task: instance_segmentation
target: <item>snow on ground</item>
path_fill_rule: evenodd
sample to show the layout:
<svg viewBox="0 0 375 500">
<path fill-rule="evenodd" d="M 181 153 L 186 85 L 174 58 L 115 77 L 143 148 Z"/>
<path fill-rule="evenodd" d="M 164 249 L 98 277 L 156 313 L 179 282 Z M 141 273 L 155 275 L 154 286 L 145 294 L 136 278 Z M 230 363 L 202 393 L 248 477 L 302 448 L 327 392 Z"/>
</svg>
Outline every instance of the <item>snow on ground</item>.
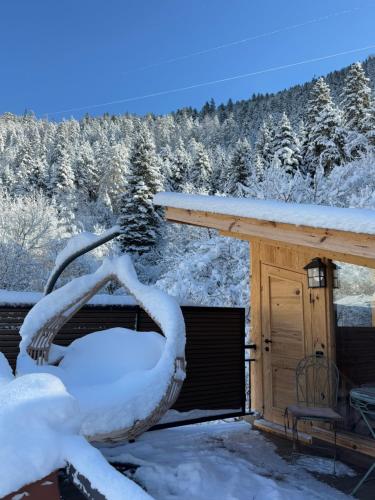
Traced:
<svg viewBox="0 0 375 500">
<path fill-rule="evenodd" d="M 350 498 L 314 478 L 302 465 L 290 465 L 276 453 L 273 445 L 264 438 L 258 431 L 252 430 L 250 425 L 244 422 L 217 422 L 149 432 L 143 435 L 133 443 L 114 449 L 103 449 L 104 454 L 113 462 L 127 463 L 140 465 L 135 472 L 129 474 L 157 500 L 205 500 L 209 499 L 222 500 L 265 500 L 338 499 Z"/>
<path fill-rule="evenodd" d="M 331 206 L 290 203 L 274 200 L 269 200 L 186 194 L 165 192 L 154 195 L 153 203 L 158 206 L 167 206 L 233 216 L 247 217 L 262 220 L 308 226 L 319 228 L 325 228 L 369 234 L 375 234 L 375 210 L 354 208 L 340 208 Z"/>
<path fill-rule="evenodd" d="M 201 424 L 149 432 L 138 438 L 136 442 L 114 449 L 103 449 L 104 454 L 113 462 L 127 463 L 139 465 L 134 473 L 128 473 L 157 500 L 206 500 L 211 497 L 217 500 L 270 500 L 333 499 L 349 498 L 342 493 L 319 481 L 306 471 L 303 466 L 289 464 L 276 453 L 273 445 L 264 438 L 258 431 L 252 430 L 250 425 L 244 422 L 218 422 L 220 423 Z"/>
<path fill-rule="evenodd" d="M 332 459 L 323 457 L 315 456 L 301 455 L 297 460 L 297 464 L 302 467 L 311 472 L 319 473 L 320 474 L 331 475 L 333 468 Z M 356 476 L 356 472 L 352 470 L 349 466 L 340 462 L 336 462 L 335 468 L 336 470 L 335 474 L 339 477 L 347 476 L 352 477 Z"/>
</svg>

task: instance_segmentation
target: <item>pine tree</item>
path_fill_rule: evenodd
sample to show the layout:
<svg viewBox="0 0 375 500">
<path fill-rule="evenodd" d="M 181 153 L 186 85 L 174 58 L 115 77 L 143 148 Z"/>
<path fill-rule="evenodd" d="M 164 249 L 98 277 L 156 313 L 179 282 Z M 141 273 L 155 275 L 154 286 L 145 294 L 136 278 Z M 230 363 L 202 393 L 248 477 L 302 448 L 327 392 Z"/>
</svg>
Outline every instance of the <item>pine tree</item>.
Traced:
<svg viewBox="0 0 375 500">
<path fill-rule="evenodd" d="M 370 82 L 366 75 L 360 62 L 356 62 L 350 67 L 346 77 L 342 94 L 341 106 L 343 111 L 343 121 L 345 125 L 349 130 L 353 130 L 362 133 L 368 132 L 368 122 L 372 109 L 372 96 Z"/>
<path fill-rule="evenodd" d="M 272 148 L 274 152 L 273 161 L 276 165 L 284 169 L 286 173 L 294 175 L 299 168 L 301 163 L 300 151 L 297 138 L 291 126 L 288 116 L 284 112 L 279 125 L 276 130 L 274 139 L 273 140 Z"/>
<path fill-rule="evenodd" d="M 113 213 L 117 214 L 121 203 L 121 198 L 126 186 L 126 178 L 128 171 L 127 162 L 128 164 L 128 149 L 121 143 L 111 147 L 107 153 L 107 159 L 101 179 L 99 180 L 98 199 L 107 206 L 111 207 Z M 104 162 L 104 155 L 102 159 Z"/>
<path fill-rule="evenodd" d="M 140 169 L 147 165 L 144 171 L 145 178 L 144 179 L 145 183 L 151 191 L 154 194 L 162 189 L 163 184 L 158 162 L 155 153 L 155 145 L 151 135 L 144 122 L 140 126 L 136 136 L 135 143 L 136 143 L 133 149 L 131 161 L 131 165 L 138 165 Z"/>
<path fill-rule="evenodd" d="M 351 66 L 345 79 L 344 87 L 341 96 L 342 98 L 341 105 L 343 112 L 343 121 L 350 134 L 348 142 L 348 147 L 349 153 L 352 158 L 356 158 L 366 153 L 369 144 L 375 144 L 374 138 L 375 120 L 375 113 L 370 84 L 369 80 L 366 76 L 361 63 L 357 62 Z"/>
<path fill-rule="evenodd" d="M 196 189 L 201 190 L 201 189 L 209 191 L 212 187 L 211 183 L 212 167 L 210 159 L 204 146 L 202 143 L 196 143 L 195 148 L 195 153 L 190 171 L 190 176 L 189 181 Z"/>
<path fill-rule="evenodd" d="M 265 169 L 264 162 L 262 158 L 259 154 L 255 154 L 253 161 L 255 176 L 256 180 L 259 182 L 263 181 L 264 177 L 264 173 Z"/>
<path fill-rule="evenodd" d="M 29 192 L 31 187 L 29 181 L 36 162 L 32 149 L 31 145 L 26 139 L 19 149 L 17 154 L 13 165 L 14 177 L 14 192 L 19 195 Z"/>
<path fill-rule="evenodd" d="M 326 175 L 330 172 L 334 166 L 343 164 L 347 158 L 345 151 L 347 136 L 345 130 L 342 126 L 340 113 L 334 104 L 332 100 L 329 87 L 323 78 L 319 78 L 315 84 L 312 90 L 308 104 L 307 117 L 307 127 L 308 131 L 307 136 L 308 147 L 303 161 L 309 173 L 314 174 L 318 166 L 322 166 Z"/>
<path fill-rule="evenodd" d="M 273 153 L 272 146 L 274 134 L 273 125 L 272 121 L 269 119 L 262 123 L 261 127 L 258 132 L 257 139 L 255 146 L 255 156 L 257 157 L 257 161 L 262 163 L 262 170 L 270 166 L 273 158 Z"/>
<path fill-rule="evenodd" d="M 120 215 L 118 221 L 122 229 L 123 233 L 120 239 L 121 249 L 126 252 L 141 253 L 149 251 L 156 242 L 158 233 L 158 227 L 160 223 L 160 218 L 154 207 L 152 202 L 153 196 L 161 184 L 155 169 L 155 158 L 153 145 L 147 132 L 142 126 L 133 144 L 133 148 L 129 159 L 130 169 L 127 181 L 126 190 L 121 198 L 120 207 Z"/>
<path fill-rule="evenodd" d="M 182 191 L 182 187 L 183 183 L 187 180 L 189 165 L 191 160 L 184 146 L 182 139 L 180 138 L 178 142 L 177 148 L 172 156 L 170 168 L 171 168 L 169 183 L 171 190 L 177 192 Z"/>
<path fill-rule="evenodd" d="M 75 170 L 75 176 L 77 189 L 90 201 L 95 201 L 97 198 L 99 186 L 99 174 L 97 169 L 93 150 L 89 142 L 87 141 L 80 145 Z"/>
<path fill-rule="evenodd" d="M 239 139 L 236 144 L 231 160 L 230 167 L 230 176 L 227 184 L 226 191 L 229 195 L 239 197 L 244 196 L 249 183 L 251 159 L 251 149 L 250 145 L 246 139 Z"/>
</svg>

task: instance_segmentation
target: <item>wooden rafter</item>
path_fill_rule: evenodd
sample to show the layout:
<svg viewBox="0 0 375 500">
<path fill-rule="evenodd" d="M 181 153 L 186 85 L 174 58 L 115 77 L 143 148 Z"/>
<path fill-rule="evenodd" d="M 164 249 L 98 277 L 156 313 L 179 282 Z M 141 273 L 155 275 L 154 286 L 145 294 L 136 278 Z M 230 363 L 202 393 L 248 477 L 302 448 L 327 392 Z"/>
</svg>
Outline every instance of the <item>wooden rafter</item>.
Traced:
<svg viewBox="0 0 375 500">
<path fill-rule="evenodd" d="M 168 221 L 217 229 L 223 235 L 251 241 L 262 240 L 269 240 L 284 246 L 311 248 L 317 250 L 317 256 L 321 255 L 334 260 L 339 260 L 369 267 L 375 267 L 375 235 L 319 228 L 308 226 L 299 226 L 291 224 L 226 215 L 200 211 L 168 207 L 166 211 L 166 217 Z"/>
</svg>

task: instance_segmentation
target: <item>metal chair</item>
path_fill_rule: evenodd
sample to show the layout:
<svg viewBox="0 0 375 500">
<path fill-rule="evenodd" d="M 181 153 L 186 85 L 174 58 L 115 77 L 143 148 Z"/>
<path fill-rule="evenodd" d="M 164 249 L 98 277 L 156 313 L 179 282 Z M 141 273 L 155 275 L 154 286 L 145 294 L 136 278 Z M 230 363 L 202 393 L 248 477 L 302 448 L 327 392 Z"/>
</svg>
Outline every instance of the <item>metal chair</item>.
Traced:
<svg viewBox="0 0 375 500">
<path fill-rule="evenodd" d="M 363 386 L 362 387 L 350 390 L 350 405 L 359 412 L 369 431 L 372 438 L 375 439 L 375 387 Z M 363 477 L 357 484 L 351 493 L 354 496 L 360 488 L 369 477 L 375 468 L 375 462 L 374 462 Z"/>
<path fill-rule="evenodd" d="M 293 453 L 296 453 L 296 444 L 298 441 L 298 423 L 300 420 L 305 421 L 318 421 L 331 424 L 334 435 L 334 473 L 337 453 L 337 443 L 336 439 L 337 425 L 343 418 L 336 410 L 339 384 L 339 372 L 337 366 L 326 358 L 323 353 L 318 351 L 314 354 L 303 359 L 299 362 L 296 368 L 296 404 L 288 406 L 285 410 L 285 433 L 287 424 L 289 428 L 289 414 L 292 418 L 292 427 Z"/>
</svg>

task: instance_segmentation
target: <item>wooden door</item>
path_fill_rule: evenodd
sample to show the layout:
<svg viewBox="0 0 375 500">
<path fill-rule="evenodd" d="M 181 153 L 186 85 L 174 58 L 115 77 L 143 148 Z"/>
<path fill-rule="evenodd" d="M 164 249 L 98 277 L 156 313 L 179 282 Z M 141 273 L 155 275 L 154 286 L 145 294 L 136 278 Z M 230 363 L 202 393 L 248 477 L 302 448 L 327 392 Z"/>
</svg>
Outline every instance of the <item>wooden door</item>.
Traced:
<svg viewBox="0 0 375 500">
<path fill-rule="evenodd" d="M 310 327 L 311 309 L 305 273 L 291 271 L 263 264 L 261 269 L 262 279 L 262 337 L 263 371 L 264 405 L 264 417 L 268 420 L 282 424 L 284 420 L 284 413 L 286 406 L 295 402 L 295 369 L 298 361 L 305 356 L 307 331 Z"/>
</svg>

